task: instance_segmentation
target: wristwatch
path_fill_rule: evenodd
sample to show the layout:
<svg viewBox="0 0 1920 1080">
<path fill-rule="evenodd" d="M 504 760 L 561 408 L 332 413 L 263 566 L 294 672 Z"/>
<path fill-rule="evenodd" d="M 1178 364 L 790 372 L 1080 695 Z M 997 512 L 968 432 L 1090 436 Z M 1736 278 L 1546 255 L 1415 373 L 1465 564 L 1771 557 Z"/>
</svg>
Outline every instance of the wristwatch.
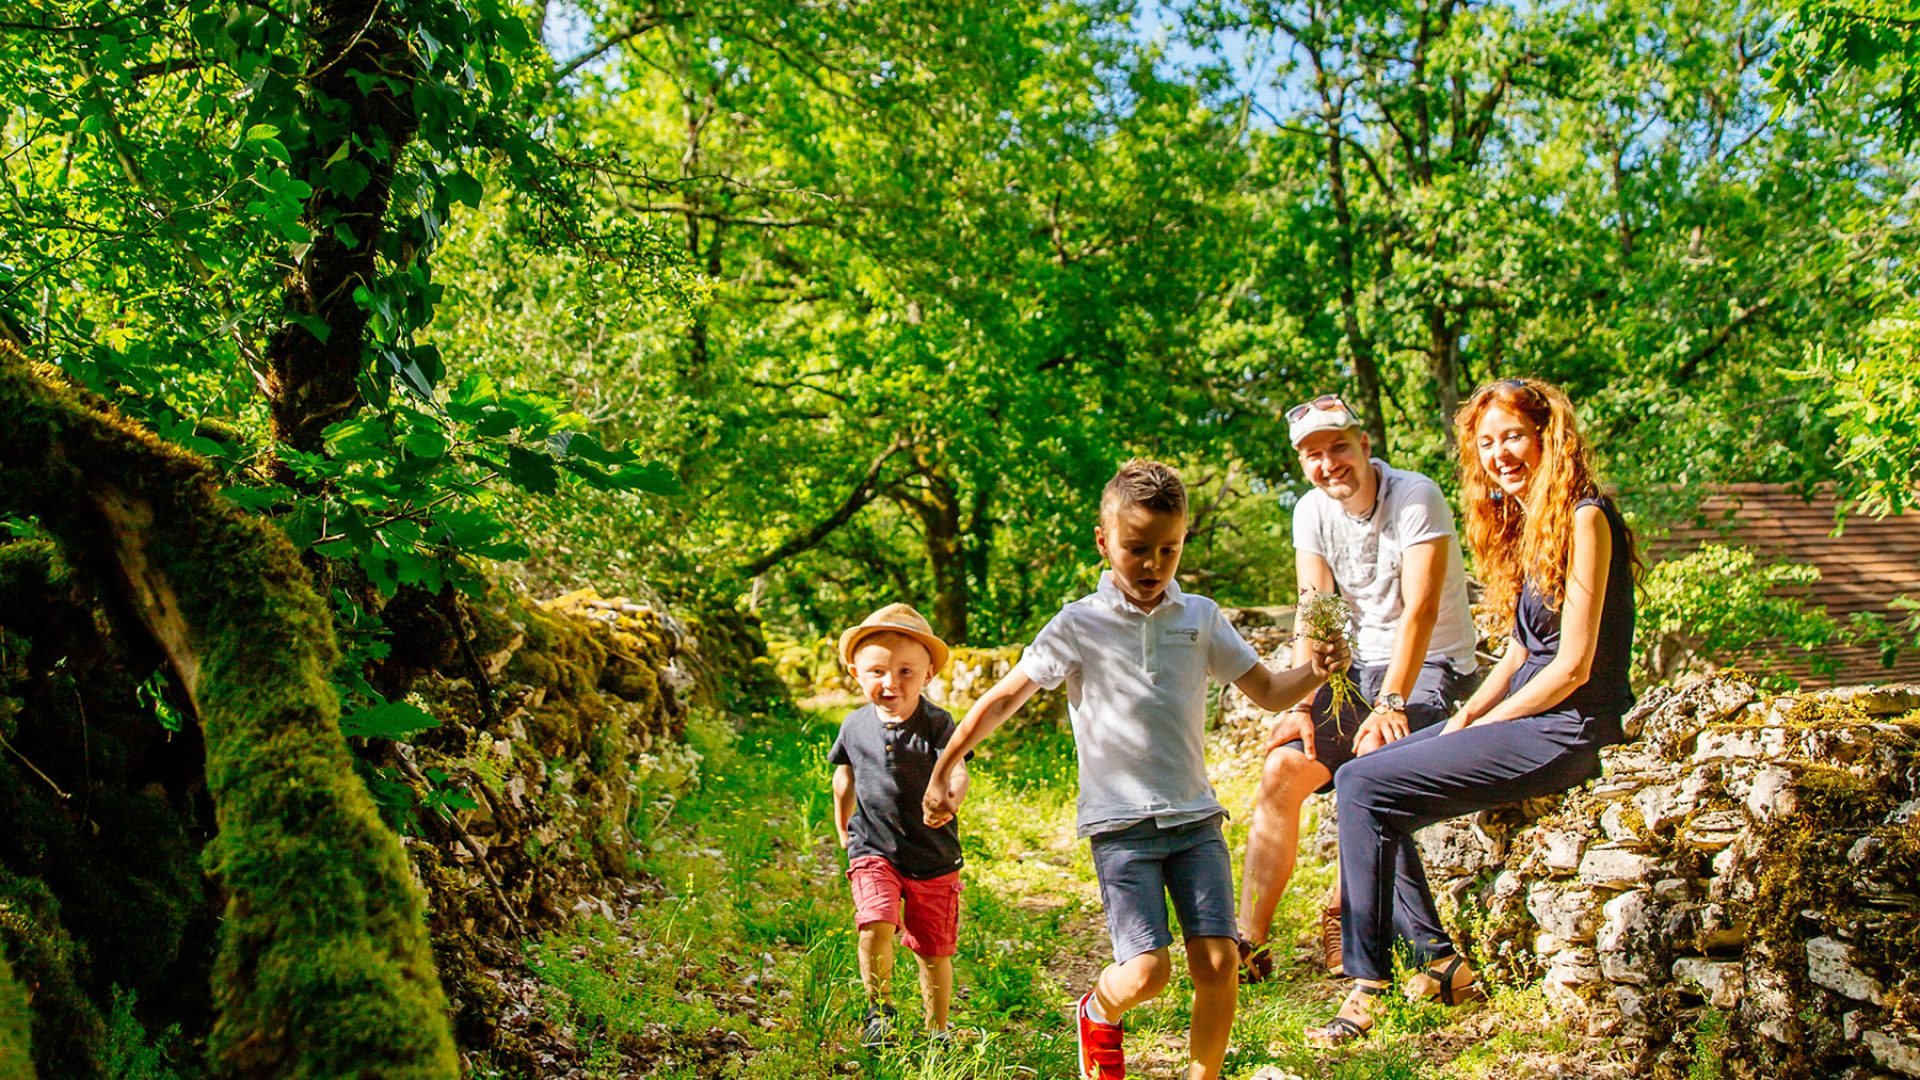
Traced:
<svg viewBox="0 0 1920 1080">
<path fill-rule="evenodd" d="M 1406 701 L 1403 695 L 1389 691 L 1378 694 L 1372 711 L 1379 712 L 1404 712 L 1406 705 Z"/>
</svg>

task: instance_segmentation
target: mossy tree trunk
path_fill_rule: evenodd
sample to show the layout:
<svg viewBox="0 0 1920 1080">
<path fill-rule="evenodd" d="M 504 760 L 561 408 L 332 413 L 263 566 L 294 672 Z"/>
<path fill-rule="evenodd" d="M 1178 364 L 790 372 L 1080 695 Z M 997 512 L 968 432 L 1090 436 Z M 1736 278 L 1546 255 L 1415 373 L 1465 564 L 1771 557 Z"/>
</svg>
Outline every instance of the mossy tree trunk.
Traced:
<svg viewBox="0 0 1920 1080">
<path fill-rule="evenodd" d="M 227 900 L 214 976 L 215 1022 L 209 1054 L 219 1074 L 238 1077 L 455 1077 L 459 1066 L 423 923 L 422 903 L 401 848 L 352 770 L 329 677 L 336 658 L 329 617 L 285 537 L 223 500 L 214 474 L 198 459 L 118 418 L 110 410 L 0 342 L 0 428 L 11 437 L 0 453 L 0 510 L 35 515 L 61 546 L 68 561 L 123 598 L 165 652 L 197 712 L 207 747 L 206 775 L 219 829 L 205 860 Z"/>
<path fill-rule="evenodd" d="M 0 958 L 0 1074 L 18 1080 L 33 1080 L 36 1075 L 30 1056 L 30 1017 L 27 997 L 4 958 Z"/>
</svg>

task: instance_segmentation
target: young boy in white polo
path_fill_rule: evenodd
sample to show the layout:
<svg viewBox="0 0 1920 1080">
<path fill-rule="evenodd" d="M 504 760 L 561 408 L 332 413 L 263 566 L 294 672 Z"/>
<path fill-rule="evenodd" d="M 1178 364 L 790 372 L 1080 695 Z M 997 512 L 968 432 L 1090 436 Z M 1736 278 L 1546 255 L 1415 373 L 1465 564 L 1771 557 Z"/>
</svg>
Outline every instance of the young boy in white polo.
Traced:
<svg viewBox="0 0 1920 1080">
<path fill-rule="evenodd" d="M 1078 832 L 1090 841 L 1115 959 L 1077 1004 L 1081 1080 L 1115 1080 L 1125 1075 L 1121 1019 L 1128 1010 L 1161 994 L 1171 975 L 1168 898 L 1180 918 L 1193 985 L 1188 1077 L 1212 1080 L 1221 1070 L 1236 1003 L 1238 958 L 1231 860 L 1220 827 L 1225 814 L 1208 781 L 1204 758 L 1204 720 L 1209 678 L 1234 685 L 1265 710 L 1278 711 L 1304 698 L 1346 662 L 1344 645 L 1314 644 L 1308 662 L 1277 674 L 1265 667 L 1212 601 L 1182 591 L 1175 581 L 1187 529 L 1186 495 L 1177 473 L 1157 462 L 1134 460 L 1123 466 L 1105 488 L 1094 542 L 1108 566 L 1095 593 L 1069 604 L 1041 630 L 1014 669 L 973 706 L 936 764 L 925 791 L 926 822 L 950 821 L 963 792 L 963 757 L 1040 689 L 1066 684 L 1079 767 Z"/>
<path fill-rule="evenodd" d="M 848 876 L 855 901 L 859 964 L 869 1006 L 863 1025 L 862 1043 L 874 1046 L 888 1038 L 896 1012 L 891 1000 L 895 927 L 918 962 L 926 1026 L 936 1034 L 947 1030 L 959 912 L 961 854 L 956 821 L 950 817 L 936 828 L 924 822 L 921 804 L 935 760 L 956 731 L 950 714 L 921 697 L 928 680 L 946 664 L 949 650 L 923 617 L 908 604 L 888 604 L 840 636 L 840 653 L 867 703 L 846 717 L 831 752 L 836 829 L 849 858 Z M 964 762 L 958 762 L 945 783 L 957 805 L 968 784 Z"/>
</svg>

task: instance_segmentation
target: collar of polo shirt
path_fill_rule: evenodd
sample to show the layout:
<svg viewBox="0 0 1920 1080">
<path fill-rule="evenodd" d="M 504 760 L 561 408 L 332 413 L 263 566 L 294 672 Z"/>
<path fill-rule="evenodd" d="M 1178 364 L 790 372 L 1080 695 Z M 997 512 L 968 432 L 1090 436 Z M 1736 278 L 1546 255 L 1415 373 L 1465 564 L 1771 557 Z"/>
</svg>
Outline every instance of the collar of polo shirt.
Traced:
<svg viewBox="0 0 1920 1080">
<path fill-rule="evenodd" d="M 1096 593 L 1101 599 L 1115 609 L 1141 611 L 1112 580 L 1112 572 L 1108 570 L 1101 573 Z M 1167 608 L 1183 605 L 1184 593 L 1175 581 L 1169 581 L 1161 601 L 1153 608 L 1154 612 Z M 1150 616 L 1153 612 L 1141 612 Z"/>
</svg>

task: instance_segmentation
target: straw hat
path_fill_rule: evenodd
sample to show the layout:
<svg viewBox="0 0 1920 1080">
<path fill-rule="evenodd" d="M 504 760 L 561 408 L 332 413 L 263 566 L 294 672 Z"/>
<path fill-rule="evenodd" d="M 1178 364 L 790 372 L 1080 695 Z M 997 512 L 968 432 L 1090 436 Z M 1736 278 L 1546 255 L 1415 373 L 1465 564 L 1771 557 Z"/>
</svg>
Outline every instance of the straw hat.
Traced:
<svg viewBox="0 0 1920 1080">
<path fill-rule="evenodd" d="M 839 640 L 840 657 L 847 666 L 852 666 L 854 655 L 861 641 L 877 633 L 898 633 L 918 642 L 928 650 L 931 658 L 931 672 L 936 673 L 944 668 L 949 658 L 949 648 L 932 630 L 928 621 L 910 605 L 903 603 L 892 603 L 874 612 L 861 623 L 844 631 Z"/>
</svg>

